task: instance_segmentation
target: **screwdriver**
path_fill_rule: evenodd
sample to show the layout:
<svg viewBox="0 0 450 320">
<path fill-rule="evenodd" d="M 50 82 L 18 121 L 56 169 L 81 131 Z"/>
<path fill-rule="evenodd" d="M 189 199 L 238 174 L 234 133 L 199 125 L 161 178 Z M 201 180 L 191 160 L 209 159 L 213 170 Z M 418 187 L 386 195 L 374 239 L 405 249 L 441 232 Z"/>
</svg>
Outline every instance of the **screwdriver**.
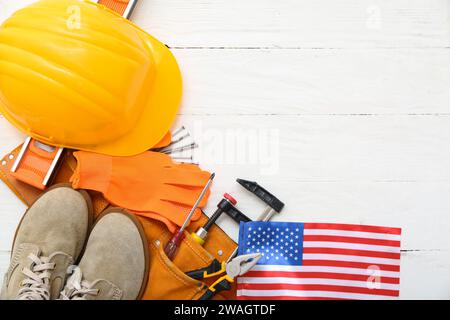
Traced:
<svg viewBox="0 0 450 320">
<path fill-rule="evenodd" d="M 195 203 L 188 215 L 181 228 L 176 231 L 172 237 L 164 247 L 164 252 L 171 261 L 173 259 L 180 244 L 184 237 L 184 231 L 191 219 L 200 202 L 211 184 L 215 176 L 215 173 L 212 173 L 209 179 Z"/>
</svg>

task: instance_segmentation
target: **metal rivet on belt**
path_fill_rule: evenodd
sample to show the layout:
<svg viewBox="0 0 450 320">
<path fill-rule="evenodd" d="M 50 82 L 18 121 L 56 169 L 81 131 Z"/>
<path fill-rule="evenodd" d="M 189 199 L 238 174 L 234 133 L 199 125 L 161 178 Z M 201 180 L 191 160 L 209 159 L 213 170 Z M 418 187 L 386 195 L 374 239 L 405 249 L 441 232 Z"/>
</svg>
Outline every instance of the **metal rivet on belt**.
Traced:
<svg viewBox="0 0 450 320">
<path fill-rule="evenodd" d="M 219 250 L 218 253 L 219 256 L 222 256 L 223 255 L 223 251 L 221 250 Z"/>
</svg>

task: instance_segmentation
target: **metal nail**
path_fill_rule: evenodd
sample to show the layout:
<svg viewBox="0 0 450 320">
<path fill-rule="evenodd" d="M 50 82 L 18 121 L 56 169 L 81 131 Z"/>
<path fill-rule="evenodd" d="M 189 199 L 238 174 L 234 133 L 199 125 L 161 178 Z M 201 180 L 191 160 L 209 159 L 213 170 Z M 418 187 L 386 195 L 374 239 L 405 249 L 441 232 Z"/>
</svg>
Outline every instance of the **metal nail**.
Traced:
<svg viewBox="0 0 450 320">
<path fill-rule="evenodd" d="M 193 156 L 187 157 L 179 157 L 173 156 L 170 158 L 180 160 L 191 160 L 191 161 L 193 160 Z"/>
<path fill-rule="evenodd" d="M 195 142 L 186 146 L 174 148 L 166 151 L 159 151 L 162 153 L 168 154 L 176 152 L 184 151 L 186 150 L 198 148 L 198 144 L 196 144 Z"/>
<path fill-rule="evenodd" d="M 173 138 L 177 135 L 184 130 L 185 130 L 185 128 L 183 125 L 182 127 L 176 130 L 172 133 L 172 138 Z"/>
</svg>

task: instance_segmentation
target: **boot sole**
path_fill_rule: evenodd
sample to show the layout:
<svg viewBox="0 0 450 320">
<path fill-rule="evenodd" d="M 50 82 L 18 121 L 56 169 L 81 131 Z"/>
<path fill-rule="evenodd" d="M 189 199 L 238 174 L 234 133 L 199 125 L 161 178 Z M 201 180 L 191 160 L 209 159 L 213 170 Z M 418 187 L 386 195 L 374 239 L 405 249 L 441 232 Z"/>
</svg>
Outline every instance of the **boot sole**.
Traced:
<svg viewBox="0 0 450 320">
<path fill-rule="evenodd" d="M 23 221 L 26 215 L 29 211 L 32 206 L 43 196 L 48 192 L 54 189 L 65 187 L 72 189 L 80 193 L 83 197 L 86 203 L 88 210 L 88 224 L 86 234 L 86 238 L 83 246 L 77 258 L 78 259 L 74 259 L 74 263 L 78 263 L 84 252 L 87 244 L 87 240 L 93 227 L 94 219 L 94 211 L 92 202 L 91 198 L 88 193 L 84 190 L 77 190 L 72 188 L 71 184 L 67 183 L 60 183 L 54 185 L 49 188 L 36 199 L 29 207 L 25 212 L 20 220 L 17 228 L 14 235 L 10 258 L 12 258 L 13 251 L 15 244 L 18 232 Z"/>
<path fill-rule="evenodd" d="M 144 251 L 145 266 L 144 273 L 144 277 L 139 293 L 135 300 L 140 300 L 144 294 L 148 282 L 150 265 L 149 250 L 147 238 L 143 227 L 139 220 L 134 215 L 130 213 L 125 209 L 118 207 L 110 207 L 101 213 L 98 217 L 92 228 L 93 229 L 97 223 L 101 220 L 101 218 L 108 214 L 115 213 L 119 213 L 124 215 L 130 219 L 134 223 L 137 228 L 141 238 Z"/>
</svg>

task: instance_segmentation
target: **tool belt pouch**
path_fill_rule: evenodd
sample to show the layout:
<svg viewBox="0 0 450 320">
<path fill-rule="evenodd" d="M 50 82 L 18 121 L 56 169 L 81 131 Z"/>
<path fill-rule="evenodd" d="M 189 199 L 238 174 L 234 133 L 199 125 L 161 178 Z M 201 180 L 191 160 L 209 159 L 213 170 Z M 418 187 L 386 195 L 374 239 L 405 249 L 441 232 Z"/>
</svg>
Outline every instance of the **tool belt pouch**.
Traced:
<svg viewBox="0 0 450 320">
<path fill-rule="evenodd" d="M 211 263 L 215 258 L 220 261 L 227 260 L 237 246 L 221 229 L 215 226 L 211 228 L 203 248 L 189 234 L 195 230 L 206 222 L 206 216 L 202 216 L 200 220 L 190 225 L 173 261 L 170 261 L 164 253 L 164 246 L 172 235 L 167 229 L 164 224 L 158 221 L 146 218 L 140 217 L 139 218 L 144 227 L 149 242 L 150 262 L 150 268 L 148 285 L 144 294 L 143 299 L 174 299 L 185 300 L 198 299 L 205 293 L 207 289 L 216 279 L 206 279 L 199 281 L 191 278 L 185 274 L 186 272 L 205 267 Z M 233 285 L 231 290 L 222 292 L 214 297 L 216 299 L 235 299 L 236 295 L 235 286 Z"/>
<path fill-rule="evenodd" d="M 198 299 L 205 293 L 207 289 L 216 279 L 206 279 L 199 281 L 189 277 L 184 273 L 197 269 L 205 267 L 215 258 L 219 261 L 225 261 L 233 252 L 237 245 L 230 237 L 217 226 L 213 226 L 208 233 L 208 237 L 203 247 L 189 236 L 208 220 L 204 214 L 199 220 L 190 224 L 183 240 L 173 261 L 169 260 L 162 249 L 172 235 L 162 222 L 144 217 L 138 217 L 144 228 L 148 241 L 150 257 L 150 265 L 148 282 L 143 299 L 148 300 L 160 299 L 169 300 L 175 299 L 184 300 Z M 42 192 L 42 191 L 17 180 L 10 175 L 10 169 L 21 147 L 20 145 L 0 161 L 0 179 L 29 207 Z M 76 161 L 69 151 L 65 157 L 52 183 L 67 183 L 76 166 Z M 97 217 L 109 204 L 100 193 L 89 191 L 94 205 L 94 211 Z M 235 283 L 229 291 L 224 291 L 214 296 L 214 299 L 236 299 Z"/>
</svg>

